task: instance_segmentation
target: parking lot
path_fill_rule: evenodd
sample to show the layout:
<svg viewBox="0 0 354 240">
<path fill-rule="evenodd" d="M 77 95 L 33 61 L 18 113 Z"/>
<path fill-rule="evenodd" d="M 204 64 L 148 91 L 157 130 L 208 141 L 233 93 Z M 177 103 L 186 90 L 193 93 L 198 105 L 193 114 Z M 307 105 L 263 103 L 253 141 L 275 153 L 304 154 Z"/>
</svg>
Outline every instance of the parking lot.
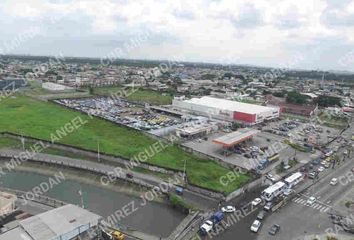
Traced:
<svg viewBox="0 0 354 240">
<path fill-rule="evenodd" d="M 154 112 L 141 106 L 132 103 L 125 100 L 117 100 L 105 97 L 96 97 L 94 98 L 70 99 L 65 99 L 55 100 L 54 102 L 76 110 L 78 110 L 90 114 L 90 115 L 100 117 L 113 122 L 121 124 L 140 130 L 147 131 L 151 131 L 166 128 L 180 124 L 181 120 L 177 118 Z"/>
<path fill-rule="evenodd" d="M 253 128 L 260 131 L 250 140 L 244 142 L 230 149 L 226 150 L 220 145 L 213 142 L 213 140 L 229 133 L 221 131 L 207 136 L 207 138 L 197 139 L 190 141 L 186 141 L 184 145 L 211 156 L 222 160 L 233 165 L 249 169 L 255 168 L 260 161 L 277 153 L 279 154 L 279 161 L 275 161 L 270 164 L 267 164 L 261 172 L 268 172 L 274 169 L 282 160 L 286 163 L 295 158 L 302 164 L 306 163 L 316 158 L 320 155 L 320 151 L 318 151 L 313 148 L 307 150 L 304 146 L 308 143 L 308 138 L 310 131 L 316 132 L 321 138 L 325 139 L 327 134 L 327 128 L 323 128 L 318 134 L 310 124 L 303 123 L 285 120 L 280 120 L 261 125 Z M 305 150 L 301 151 L 295 149 L 284 142 L 286 139 L 290 140 Z M 333 134 L 337 133 L 334 129 L 328 130 Z M 285 128 L 283 125 L 290 126 L 290 128 Z"/>
</svg>

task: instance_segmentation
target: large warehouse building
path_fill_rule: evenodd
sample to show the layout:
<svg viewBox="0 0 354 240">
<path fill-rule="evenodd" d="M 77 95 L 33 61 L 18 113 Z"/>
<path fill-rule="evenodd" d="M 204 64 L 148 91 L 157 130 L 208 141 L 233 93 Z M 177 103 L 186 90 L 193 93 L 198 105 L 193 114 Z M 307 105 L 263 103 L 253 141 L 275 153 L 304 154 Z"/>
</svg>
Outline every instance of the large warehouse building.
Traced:
<svg viewBox="0 0 354 240">
<path fill-rule="evenodd" d="M 212 118 L 221 120 L 230 121 L 243 122 L 249 124 L 255 124 L 263 122 L 264 120 L 268 120 L 278 118 L 280 113 L 279 108 L 275 107 L 268 107 L 251 104 L 244 103 L 235 101 L 204 96 L 200 98 L 194 98 L 186 100 L 180 97 L 173 100 L 173 106 L 177 108 L 185 110 L 191 113 L 207 116 Z"/>
</svg>

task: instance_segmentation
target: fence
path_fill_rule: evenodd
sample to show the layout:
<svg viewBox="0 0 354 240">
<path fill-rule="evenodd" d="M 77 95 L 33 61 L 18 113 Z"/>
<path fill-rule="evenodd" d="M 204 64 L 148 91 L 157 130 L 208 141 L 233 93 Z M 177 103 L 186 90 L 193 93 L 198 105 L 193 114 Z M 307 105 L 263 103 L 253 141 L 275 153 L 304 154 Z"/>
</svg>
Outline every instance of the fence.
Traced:
<svg viewBox="0 0 354 240">
<path fill-rule="evenodd" d="M 35 156 L 30 159 L 27 159 L 27 161 L 38 162 L 40 163 L 53 164 L 65 167 L 70 168 L 88 171 L 97 174 L 104 175 L 108 175 L 112 172 L 108 169 L 104 169 L 103 167 L 100 168 L 98 164 L 97 167 L 89 167 L 83 164 L 79 164 L 82 162 L 78 159 L 76 163 L 65 162 L 47 158 L 43 158 L 36 156 Z M 118 181 L 118 179 L 135 184 L 148 189 L 152 189 L 153 188 L 157 186 L 145 182 L 135 178 L 129 178 L 125 175 L 121 176 L 117 174 L 115 176 Z M 1 153 L 0 156 L 4 158 L 11 159 L 14 155 L 7 154 Z"/>
<path fill-rule="evenodd" d="M 43 195 L 39 195 L 35 194 L 34 197 L 34 199 L 30 199 L 30 201 L 32 201 L 40 203 L 54 208 L 66 205 L 68 203 L 59 200 L 48 197 Z M 25 198 L 26 192 L 24 191 L 16 190 L 8 188 L 2 187 L 0 187 L 1 192 L 2 191 L 11 193 L 16 195 L 18 198 L 23 199 Z"/>
<path fill-rule="evenodd" d="M 0 135 L 10 138 L 14 139 L 19 140 L 23 138 L 28 142 L 33 143 L 40 141 L 40 142 L 44 143 L 54 149 L 61 150 L 68 152 L 85 156 L 92 158 L 97 158 L 97 152 L 79 147 L 72 147 L 72 146 L 60 143 L 52 143 L 52 142 L 37 138 L 26 136 L 22 136 L 17 134 L 6 132 L 1 132 Z M 100 159 L 104 160 L 118 163 L 124 166 L 131 163 L 131 160 L 122 157 L 118 157 L 113 155 L 100 152 Z M 156 172 L 164 173 L 169 174 L 173 174 L 178 171 L 171 169 L 163 168 L 153 165 L 147 163 L 139 162 L 139 167 L 147 169 Z"/>
</svg>

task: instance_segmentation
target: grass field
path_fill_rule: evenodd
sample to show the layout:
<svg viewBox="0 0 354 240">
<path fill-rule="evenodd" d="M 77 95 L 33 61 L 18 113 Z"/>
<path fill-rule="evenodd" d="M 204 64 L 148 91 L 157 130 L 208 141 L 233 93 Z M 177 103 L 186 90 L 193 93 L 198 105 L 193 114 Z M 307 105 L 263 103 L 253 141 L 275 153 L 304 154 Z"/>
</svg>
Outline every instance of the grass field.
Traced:
<svg viewBox="0 0 354 240">
<path fill-rule="evenodd" d="M 322 124 L 326 125 L 326 126 L 338 129 L 341 129 L 348 125 L 348 120 L 346 118 L 342 117 L 336 117 L 327 115 L 322 113 L 322 114 L 319 115 L 319 120 L 321 120 Z"/>
<path fill-rule="evenodd" d="M 121 96 L 126 96 L 127 99 L 133 101 L 140 101 L 149 103 L 153 105 L 167 105 L 172 103 L 172 96 L 158 92 L 157 91 L 140 89 L 137 87 L 133 88 L 113 87 L 99 87 L 101 88 L 96 88 L 94 89 L 94 93 L 98 95 L 111 96 L 113 93 L 113 97 L 114 95 Z"/>
<path fill-rule="evenodd" d="M 32 98 L 17 95 L 16 97 L 12 97 L 5 99 L 0 102 L 0 131 L 6 131 L 47 140 L 50 140 L 50 135 L 58 130 L 78 116 L 87 123 L 59 141 L 63 143 L 96 151 L 98 139 L 100 144 L 100 151 L 127 158 L 131 158 L 139 153 L 147 150 L 156 140 L 148 137 L 135 130 L 120 127 L 112 123 L 96 118 L 92 119 L 88 116 L 52 103 L 43 102 Z M 184 160 L 187 160 L 187 173 L 189 181 L 193 184 L 201 186 L 221 192 L 230 192 L 240 187 L 241 185 L 250 180 L 250 176 L 242 175 L 235 181 L 225 187 L 220 183 L 219 178 L 227 173 L 229 170 L 210 160 L 203 160 L 185 152 L 176 146 L 169 146 L 164 150 L 153 156 L 148 160 L 151 164 L 181 170 L 183 169 Z M 1 146 L 8 143 L 0 142 Z"/>
</svg>

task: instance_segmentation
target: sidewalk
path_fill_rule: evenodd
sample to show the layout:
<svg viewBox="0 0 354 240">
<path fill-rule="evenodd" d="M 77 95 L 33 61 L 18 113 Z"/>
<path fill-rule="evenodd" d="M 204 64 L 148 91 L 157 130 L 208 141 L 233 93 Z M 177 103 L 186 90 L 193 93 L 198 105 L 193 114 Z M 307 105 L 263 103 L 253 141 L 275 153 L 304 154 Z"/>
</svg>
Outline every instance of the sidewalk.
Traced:
<svg viewBox="0 0 354 240">
<path fill-rule="evenodd" d="M 311 235 L 308 235 L 292 239 L 295 240 L 328 240 L 327 236 L 328 237 L 334 237 L 333 240 L 354 240 L 354 236 L 345 235 L 339 234 L 334 235 L 320 234 L 315 234 Z"/>
</svg>

